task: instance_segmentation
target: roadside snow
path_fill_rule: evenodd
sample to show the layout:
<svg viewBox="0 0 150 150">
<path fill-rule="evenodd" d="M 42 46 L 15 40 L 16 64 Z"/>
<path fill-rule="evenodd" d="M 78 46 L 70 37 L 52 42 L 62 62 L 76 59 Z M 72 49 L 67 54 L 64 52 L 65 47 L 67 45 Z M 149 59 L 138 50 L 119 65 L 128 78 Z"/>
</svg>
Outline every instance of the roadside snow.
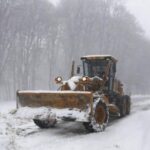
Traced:
<svg viewBox="0 0 150 150">
<path fill-rule="evenodd" d="M 106 150 L 150 150 L 150 129 L 149 131 L 150 125 L 150 96 L 133 96 L 132 99 L 132 110 L 130 115 L 122 119 L 115 120 L 110 122 L 108 126 L 104 132 L 96 133 L 87 133 L 81 123 L 77 123 L 65 122 L 66 123 L 61 122 L 57 124 L 56 128 L 46 129 L 40 129 L 33 123 L 31 119 L 24 119 L 18 118 L 16 114 L 13 114 L 15 106 L 15 102 L 1 102 L 0 105 L 0 150 L 35 150 L 33 149 L 40 150 L 73 150 L 101 150 L 99 149 Z"/>
<path fill-rule="evenodd" d="M 12 110 L 16 108 L 16 102 L 14 101 L 0 101 L 0 113 L 7 113 Z"/>
</svg>

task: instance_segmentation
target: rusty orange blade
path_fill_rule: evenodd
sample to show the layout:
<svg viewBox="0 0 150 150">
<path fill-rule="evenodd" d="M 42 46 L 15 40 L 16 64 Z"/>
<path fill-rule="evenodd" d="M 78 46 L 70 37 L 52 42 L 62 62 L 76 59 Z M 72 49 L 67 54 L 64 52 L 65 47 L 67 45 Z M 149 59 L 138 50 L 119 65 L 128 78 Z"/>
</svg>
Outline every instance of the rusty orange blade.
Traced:
<svg viewBox="0 0 150 150">
<path fill-rule="evenodd" d="M 93 102 L 93 96 L 91 92 L 87 92 L 69 91 L 19 91 L 17 92 L 18 102 L 21 107 L 29 106 L 27 107 L 40 107 L 44 106 L 46 107 L 63 108 L 78 108 L 82 110 L 87 108 L 87 105 L 89 105 L 91 106 Z"/>
</svg>

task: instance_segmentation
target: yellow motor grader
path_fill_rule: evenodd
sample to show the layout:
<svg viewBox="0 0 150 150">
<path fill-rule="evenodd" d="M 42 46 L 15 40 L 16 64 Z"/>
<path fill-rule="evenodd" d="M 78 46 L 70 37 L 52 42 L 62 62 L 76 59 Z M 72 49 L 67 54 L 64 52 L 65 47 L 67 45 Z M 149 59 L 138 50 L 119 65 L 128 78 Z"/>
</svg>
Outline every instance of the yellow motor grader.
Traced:
<svg viewBox="0 0 150 150">
<path fill-rule="evenodd" d="M 23 107 L 29 108 L 34 110 L 32 111 L 37 111 L 33 118 L 34 123 L 41 128 L 47 128 L 55 126 L 58 120 L 69 121 L 73 121 L 82 122 L 85 128 L 90 132 L 96 132 L 103 131 L 107 125 L 110 117 L 113 116 L 120 117 L 124 117 L 130 113 L 130 107 L 131 103 L 130 100 L 130 96 L 124 94 L 123 89 L 123 85 L 120 81 L 115 78 L 117 60 L 113 57 L 109 55 L 91 55 L 82 57 L 81 58 L 83 65 L 82 76 L 80 72 L 81 71 L 80 67 L 77 67 L 77 72 L 81 76 L 72 76 L 69 80 L 65 81 L 60 77 L 57 77 L 55 80 L 59 87 L 57 91 L 17 91 L 17 103 L 19 108 Z M 47 114 L 43 117 L 41 111 L 39 114 L 37 110 L 41 108 L 47 109 Z"/>
</svg>

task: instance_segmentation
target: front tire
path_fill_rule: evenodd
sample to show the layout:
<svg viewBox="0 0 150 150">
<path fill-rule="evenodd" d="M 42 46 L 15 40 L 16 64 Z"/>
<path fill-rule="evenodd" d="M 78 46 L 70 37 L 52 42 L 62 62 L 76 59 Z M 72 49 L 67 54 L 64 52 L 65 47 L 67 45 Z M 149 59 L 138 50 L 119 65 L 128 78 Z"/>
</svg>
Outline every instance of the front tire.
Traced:
<svg viewBox="0 0 150 150">
<path fill-rule="evenodd" d="M 90 122 L 87 122 L 83 123 L 83 124 L 87 131 L 92 132 L 97 132 L 104 131 L 108 123 L 109 117 L 109 113 L 108 108 L 104 102 L 100 100 L 97 100 L 94 105 L 93 116 L 94 117 L 92 117 Z"/>
</svg>

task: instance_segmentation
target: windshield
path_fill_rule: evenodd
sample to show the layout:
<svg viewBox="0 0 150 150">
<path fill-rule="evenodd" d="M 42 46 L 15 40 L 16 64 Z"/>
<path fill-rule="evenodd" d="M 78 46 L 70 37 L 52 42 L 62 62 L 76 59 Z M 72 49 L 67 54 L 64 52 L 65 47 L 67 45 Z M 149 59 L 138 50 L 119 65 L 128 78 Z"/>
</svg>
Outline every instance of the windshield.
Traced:
<svg viewBox="0 0 150 150">
<path fill-rule="evenodd" d="M 106 70 L 106 66 L 107 68 L 108 61 L 104 60 L 91 60 L 93 61 L 88 60 L 84 61 L 86 60 L 83 61 L 84 75 L 87 76 L 92 77 L 97 76 L 102 77 L 103 74 Z"/>
</svg>

